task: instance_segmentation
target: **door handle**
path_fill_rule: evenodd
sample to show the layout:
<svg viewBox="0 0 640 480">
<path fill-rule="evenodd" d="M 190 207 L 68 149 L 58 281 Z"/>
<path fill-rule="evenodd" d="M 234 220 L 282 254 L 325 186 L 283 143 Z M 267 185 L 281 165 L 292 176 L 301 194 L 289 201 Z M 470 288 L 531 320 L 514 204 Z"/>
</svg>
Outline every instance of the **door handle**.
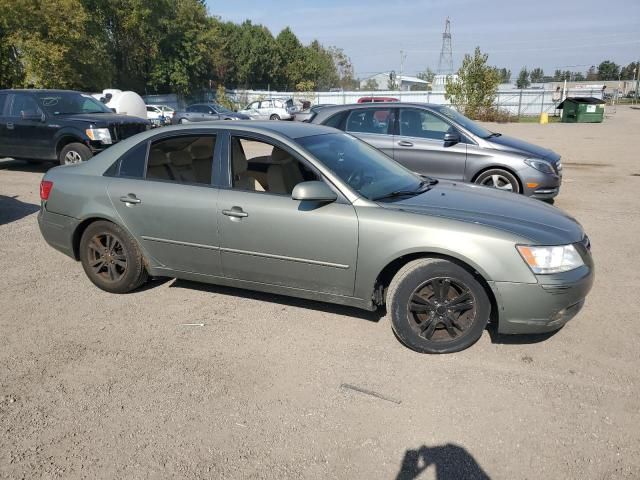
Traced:
<svg viewBox="0 0 640 480">
<path fill-rule="evenodd" d="M 398 142 L 399 147 L 400 146 L 409 147 L 413 147 L 414 145 L 413 143 L 409 141 L 402 140 Z"/>
<path fill-rule="evenodd" d="M 141 200 L 137 198 L 134 194 L 128 194 L 130 195 L 120 197 L 120 201 L 129 204 L 140 204 Z"/>
<path fill-rule="evenodd" d="M 12 130 L 14 129 L 14 123 L 8 122 L 6 125 L 7 129 Z"/>
<path fill-rule="evenodd" d="M 229 210 L 223 210 L 222 213 L 227 216 L 237 218 L 241 218 L 248 217 L 248 213 L 243 211 L 241 207 L 234 206 Z"/>
</svg>

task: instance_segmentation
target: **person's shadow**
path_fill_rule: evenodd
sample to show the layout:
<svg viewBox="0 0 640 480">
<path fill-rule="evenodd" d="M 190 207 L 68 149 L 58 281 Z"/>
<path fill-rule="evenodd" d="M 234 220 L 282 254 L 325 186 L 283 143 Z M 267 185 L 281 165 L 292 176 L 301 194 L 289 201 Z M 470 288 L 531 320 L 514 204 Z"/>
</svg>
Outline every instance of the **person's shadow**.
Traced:
<svg viewBox="0 0 640 480">
<path fill-rule="evenodd" d="M 418 449 L 406 451 L 401 467 L 395 480 L 411 480 L 416 479 L 424 472 L 432 466 L 435 470 L 437 480 L 491 480 L 488 474 L 483 470 L 470 453 L 462 447 L 452 444 L 447 444 L 442 446 L 428 447 L 424 445 Z"/>
</svg>

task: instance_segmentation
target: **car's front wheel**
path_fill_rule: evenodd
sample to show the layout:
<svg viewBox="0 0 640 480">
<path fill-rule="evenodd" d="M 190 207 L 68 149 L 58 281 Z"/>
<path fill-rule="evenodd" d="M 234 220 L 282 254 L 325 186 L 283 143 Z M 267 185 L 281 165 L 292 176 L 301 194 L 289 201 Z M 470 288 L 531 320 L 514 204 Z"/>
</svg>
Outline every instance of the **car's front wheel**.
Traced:
<svg viewBox="0 0 640 480">
<path fill-rule="evenodd" d="M 80 258 L 86 274 L 95 285 L 104 290 L 113 293 L 127 293 L 141 286 L 147 280 L 148 275 L 144 265 L 143 255 L 134 239 L 124 230 L 111 222 L 103 221 L 97 221 L 88 226 L 81 237 L 80 246 Z"/>
<path fill-rule="evenodd" d="M 398 271 L 387 290 L 387 308 L 395 334 L 405 346 L 422 353 L 450 353 L 468 348 L 480 338 L 489 320 L 490 310 L 490 301 L 483 287 L 474 276 L 462 267 L 450 261 L 436 258 L 425 258 L 410 262 Z"/>
<path fill-rule="evenodd" d="M 62 165 L 68 165 L 80 163 L 90 159 L 93 155 L 91 151 L 87 146 L 83 144 L 78 142 L 74 142 L 67 145 L 63 147 L 59 154 L 59 163 Z"/>
<path fill-rule="evenodd" d="M 273 114 L 270 116 L 270 120 L 280 120 L 280 118 L 277 114 Z"/>
<path fill-rule="evenodd" d="M 515 193 L 520 193 L 520 188 L 518 180 L 511 172 L 503 169 L 491 169 L 482 173 L 476 178 L 475 183 L 485 186 Z"/>
</svg>

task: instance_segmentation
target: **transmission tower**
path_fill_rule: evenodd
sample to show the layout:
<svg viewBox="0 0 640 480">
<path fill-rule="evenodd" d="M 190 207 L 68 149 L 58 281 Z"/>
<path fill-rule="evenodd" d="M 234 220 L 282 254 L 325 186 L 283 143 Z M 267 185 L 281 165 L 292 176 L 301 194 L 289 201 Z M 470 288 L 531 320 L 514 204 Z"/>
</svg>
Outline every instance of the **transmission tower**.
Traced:
<svg viewBox="0 0 640 480">
<path fill-rule="evenodd" d="M 440 54 L 438 69 L 438 74 L 445 75 L 453 75 L 453 67 L 452 48 L 451 39 L 450 20 L 448 16 L 445 24 L 445 29 L 442 35 L 442 46 Z"/>
</svg>

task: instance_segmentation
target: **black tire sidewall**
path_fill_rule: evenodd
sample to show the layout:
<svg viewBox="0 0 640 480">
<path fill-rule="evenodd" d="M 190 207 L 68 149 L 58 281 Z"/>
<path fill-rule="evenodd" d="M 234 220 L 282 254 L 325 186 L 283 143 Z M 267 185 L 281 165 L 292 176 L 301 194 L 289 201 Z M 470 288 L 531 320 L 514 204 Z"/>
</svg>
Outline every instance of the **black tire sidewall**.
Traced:
<svg viewBox="0 0 640 480">
<path fill-rule="evenodd" d="M 280 120 L 280 117 L 276 114 L 274 114 L 270 116 L 270 120 Z"/>
<path fill-rule="evenodd" d="M 488 177 L 495 174 L 503 176 L 509 179 L 514 187 L 513 193 L 521 193 L 522 190 L 520 184 L 519 179 L 512 173 L 507 170 L 501 169 L 492 169 L 481 173 L 476 179 L 475 183 L 480 185 L 482 181 Z"/>
<path fill-rule="evenodd" d="M 76 151 L 80 156 L 82 162 L 86 161 L 91 158 L 93 154 L 89 148 L 85 145 L 81 143 L 77 142 L 73 142 L 64 146 L 60 152 L 59 157 L 59 163 L 62 165 L 66 165 L 64 159 L 68 152 L 72 151 Z"/>
<path fill-rule="evenodd" d="M 451 353 L 466 349 L 472 345 L 481 337 L 489 319 L 491 306 L 488 297 L 481 284 L 466 270 L 460 266 L 447 260 L 431 259 L 430 261 L 418 264 L 408 271 L 398 273 L 403 275 L 391 294 L 392 298 L 388 298 L 388 306 L 394 332 L 400 341 L 409 348 L 420 353 Z M 408 316 L 408 305 L 410 297 L 416 288 L 431 278 L 449 277 L 463 283 L 471 290 L 476 302 L 476 318 L 471 326 L 458 338 L 450 342 L 433 342 L 419 336 L 411 327 Z"/>
<path fill-rule="evenodd" d="M 81 238 L 79 250 L 81 263 L 86 274 L 93 284 L 101 289 L 111 293 L 127 293 L 138 287 L 146 277 L 146 272 L 142 256 L 139 249 L 132 238 L 125 230 L 110 222 L 104 221 L 97 221 L 88 226 Z M 88 264 L 88 243 L 95 235 L 109 233 L 118 239 L 123 247 L 124 253 L 127 263 L 127 270 L 122 278 L 116 282 L 107 282 L 92 271 Z"/>
</svg>

